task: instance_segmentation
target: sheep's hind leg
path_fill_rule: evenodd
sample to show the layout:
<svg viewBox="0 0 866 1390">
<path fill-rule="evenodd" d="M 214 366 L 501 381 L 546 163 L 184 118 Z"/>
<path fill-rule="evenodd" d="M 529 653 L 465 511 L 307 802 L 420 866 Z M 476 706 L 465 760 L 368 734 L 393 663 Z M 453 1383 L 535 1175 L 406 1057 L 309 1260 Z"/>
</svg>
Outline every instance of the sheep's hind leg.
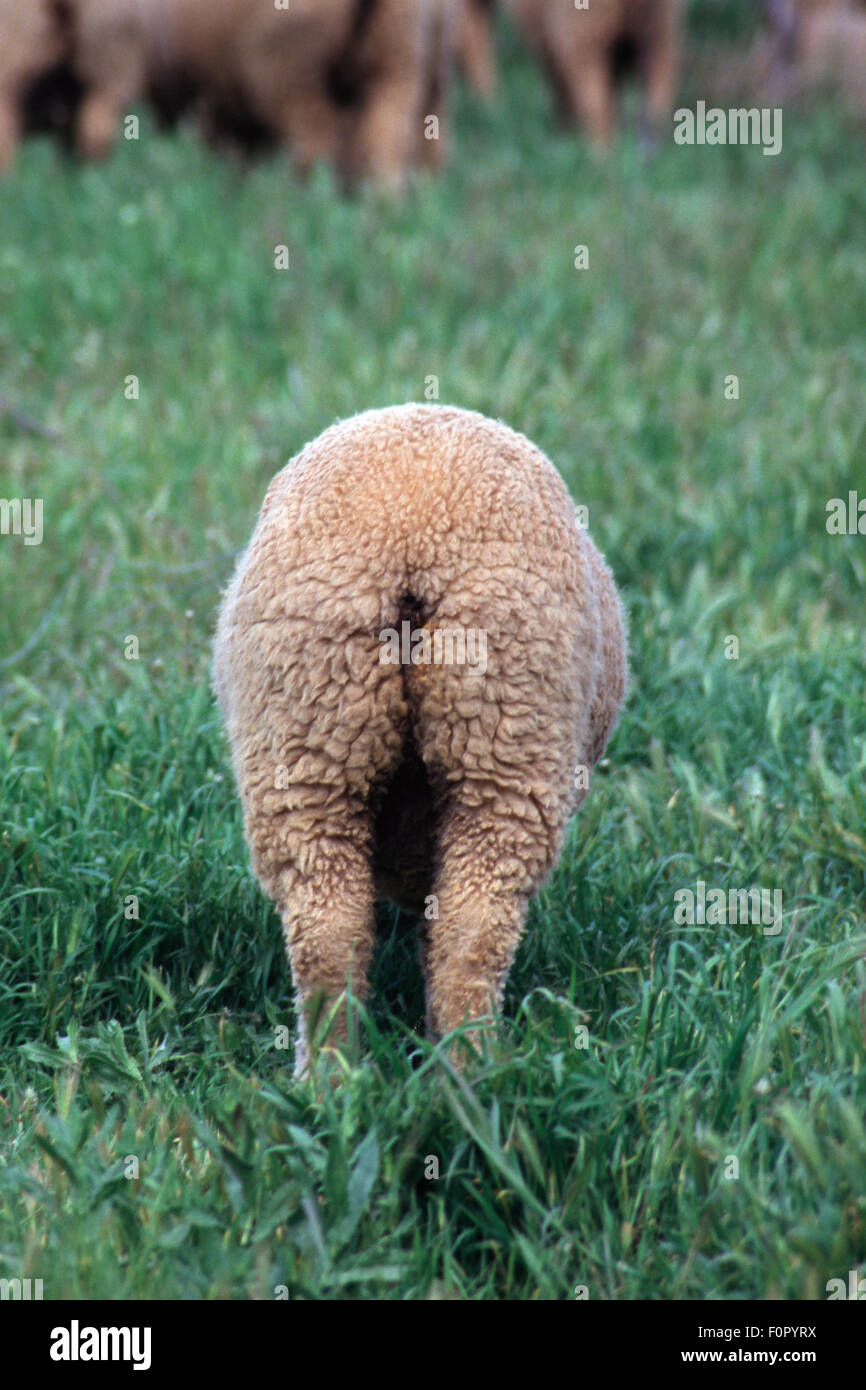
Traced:
<svg viewBox="0 0 866 1390">
<path fill-rule="evenodd" d="M 489 807 L 458 807 L 448 814 L 439 838 L 439 867 L 434 885 L 435 919 L 425 923 L 424 959 L 427 993 L 427 1026 L 430 1036 L 439 1037 L 466 1023 L 493 1019 L 499 1011 L 507 976 L 523 929 L 528 899 L 539 873 L 538 862 L 548 857 L 546 845 L 531 851 L 521 827 L 505 816 L 496 817 Z M 483 1026 L 469 1034 L 473 1042 L 482 1040 Z"/>
<path fill-rule="evenodd" d="M 644 148 L 655 149 L 663 132 L 674 100 L 677 72 L 677 35 L 672 12 L 664 18 L 659 32 L 650 34 L 644 58 L 645 100 L 642 114 L 641 131 Z"/>
<path fill-rule="evenodd" d="M 366 179 L 389 191 L 398 192 L 404 187 L 413 152 L 413 145 L 422 138 L 422 122 L 417 112 L 420 101 L 420 87 L 415 75 L 398 75 L 380 78 L 368 94 L 354 128 L 347 161 L 346 173 L 351 183 Z"/>
<path fill-rule="evenodd" d="M 307 1071 L 312 1053 L 326 1037 L 328 1047 L 345 1045 L 348 1040 L 348 1019 L 344 995 L 348 985 L 357 999 L 366 999 L 375 932 L 373 883 L 364 831 L 331 821 L 317 828 L 310 855 L 280 875 L 278 897 L 286 946 L 295 986 L 298 1030 L 294 1073 L 299 1077 Z"/>
<path fill-rule="evenodd" d="M 585 54 L 579 55 L 567 70 L 566 78 L 569 104 L 581 123 L 589 140 L 596 150 L 605 151 L 611 143 L 616 123 L 614 86 L 607 52 L 599 48 L 593 48 Z"/>
</svg>

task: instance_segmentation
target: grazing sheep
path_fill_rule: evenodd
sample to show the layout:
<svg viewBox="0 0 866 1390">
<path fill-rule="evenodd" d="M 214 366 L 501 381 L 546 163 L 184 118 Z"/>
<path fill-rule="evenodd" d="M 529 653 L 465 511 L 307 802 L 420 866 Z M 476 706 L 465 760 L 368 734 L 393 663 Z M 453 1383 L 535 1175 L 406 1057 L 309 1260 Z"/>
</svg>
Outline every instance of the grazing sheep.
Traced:
<svg viewBox="0 0 866 1390">
<path fill-rule="evenodd" d="M 60 61 L 62 54 L 62 33 L 55 6 L 50 0 L 0 0 L 0 173 L 11 166 L 25 125 L 25 109 L 30 88 Z"/>
<path fill-rule="evenodd" d="M 799 97 L 821 87 L 833 87 L 856 113 L 866 115 L 866 10 L 861 0 L 859 4 L 847 3 L 843 0 L 767 0 L 766 6 L 771 22 L 773 40 L 762 75 L 773 100 Z"/>
<path fill-rule="evenodd" d="M 574 0 L 509 0 L 509 6 L 551 82 L 558 117 L 567 125 L 579 121 L 596 148 L 609 146 L 616 126 L 616 82 L 622 75 L 636 70 L 644 91 L 643 125 L 646 138 L 657 138 L 672 106 L 678 69 L 681 0 L 591 0 L 587 8 L 575 9 Z"/>
<path fill-rule="evenodd" d="M 300 1025 L 295 1071 L 307 1067 L 309 1012 L 323 999 L 336 1000 L 348 984 L 363 998 L 374 945 L 374 901 L 383 896 L 421 917 L 421 953 L 426 982 L 428 1033 L 435 1037 L 498 1009 L 530 899 L 557 860 L 570 816 L 585 797 L 589 770 L 602 755 L 624 697 L 628 667 L 622 618 L 614 583 L 552 464 L 529 440 L 491 419 L 456 408 L 411 404 L 364 413 L 333 426 L 302 450 L 270 483 L 254 534 L 223 600 L 215 641 L 214 683 L 229 735 L 254 870 L 280 911 L 295 985 Z"/>
<path fill-rule="evenodd" d="M 470 86 L 485 100 L 491 99 L 495 93 L 497 82 L 493 22 L 495 0 L 461 0 L 458 31 L 458 47 L 461 66 Z"/>
<path fill-rule="evenodd" d="M 276 9 L 273 0 L 70 0 L 75 16 L 75 69 L 88 91 L 78 122 L 77 145 L 84 157 L 98 158 L 109 152 L 123 114 L 133 102 L 147 94 L 162 113 L 175 116 L 186 105 L 198 103 L 212 129 L 258 127 L 289 147 L 304 172 L 319 160 L 330 161 L 350 184 L 366 177 L 387 186 L 400 186 L 412 160 L 421 155 L 424 116 L 440 112 L 425 106 L 433 92 L 443 93 L 442 48 L 454 0 L 292 0 L 288 8 Z M 432 160 L 440 152 L 423 151 Z"/>
</svg>

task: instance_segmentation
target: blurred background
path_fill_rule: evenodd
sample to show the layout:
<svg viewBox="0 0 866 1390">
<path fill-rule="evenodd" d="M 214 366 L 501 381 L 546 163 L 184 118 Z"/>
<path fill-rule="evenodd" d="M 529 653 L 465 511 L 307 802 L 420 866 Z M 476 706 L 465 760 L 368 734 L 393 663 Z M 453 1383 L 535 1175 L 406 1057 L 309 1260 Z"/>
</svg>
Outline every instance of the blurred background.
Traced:
<svg viewBox="0 0 866 1390">
<path fill-rule="evenodd" d="M 42 543 L 0 534 L 0 991 L 1 1273 L 52 1274 L 51 1296 L 269 1296 L 275 1282 L 311 1297 L 567 1297 L 578 1280 L 602 1297 L 823 1297 L 825 1281 L 864 1261 L 865 806 L 864 536 L 827 532 L 829 499 L 866 494 L 866 250 L 862 6 L 709 0 L 641 7 L 650 28 L 617 19 L 598 59 L 579 52 L 574 98 L 542 17 L 515 3 L 474 17 L 492 40 L 496 84 L 473 75 L 462 15 L 419 4 L 388 29 L 385 8 L 338 3 L 334 30 L 301 0 L 291 0 L 305 46 L 241 26 L 229 0 L 210 6 L 228 39 L 177 30 L 178 63 L 157 60 L 135 27 L 101 29 L 113 0 L 91 5 L 86 45 L 74 4 L 47 7 L 50 60 L 22 112 L 9 68 L 24 8 L 0 2 L 4 172 L 0 181 L 0 495 L 42 501 Z M 626 711 L 556 874 L 536 905 L 510 981 L 503 1057 L 476 1080 L 484 1105 L 421 1084 L 408 1059 L 423 1008 L 412 945 L 386 927 L 375 980 L 375 1068 L 322 1110 L 290 1088 L 290 1054 L 273 1051 L 274 1027 L 292 1024 L 279 924 L 250 877 L 224 741 L 208 685 L 215 606 L 274 472 L 339 415 L 414 398 L 476 408 L 529 435 L 559 467 L 615 573 L 630 615 L 634 683 Z M 720 886 L 782 888 L 786 931 L 772 944 L 744 929 L 679 942 L 671 930 L 673 892 L 701 877 Z M 698 104 L 782 107 L 783 146 L 675 144 L 673 110 Z M 349 1221 L 344 1179 L 362 1160 L 367 1206 Z M 134 1190 L 118 1167 L 125 1153 L 149 1154 L 149 1176 Z M 417 1164 L 437 1152 L 452 1176 L 433 1192 Z M 663 56 L 652 110 L 638 54 Z M 717 1165 L 737 1152 L 750 1181 L 718 1184 Z M 586 1020 L 597 1050 L 577 1054 L 572 1029 Z M 288 98 L 279 74 L 303 55 Z"/>
</svg>

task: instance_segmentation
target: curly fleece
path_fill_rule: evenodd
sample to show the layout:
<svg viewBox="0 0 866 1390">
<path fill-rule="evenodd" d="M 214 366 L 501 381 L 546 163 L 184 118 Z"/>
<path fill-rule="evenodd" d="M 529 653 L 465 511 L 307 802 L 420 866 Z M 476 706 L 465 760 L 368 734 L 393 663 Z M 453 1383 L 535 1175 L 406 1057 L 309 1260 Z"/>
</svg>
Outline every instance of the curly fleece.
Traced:
<svg viewBox="0 0 866 1390">
<path fill-rule="evenodd" d="M 610 571 L 583 527 L 558 472 L 534 444 L 500 423 L 457 408 L 412 404 L 367 412 L 333 426 L 306 447 L 271 482 L 253 536 L 223 600 L 215 642 L 214 680 L 228 730 L 254 870 L 281 913 L 301 1018 L 296 1068 L 302 1072 L 308 1057 L 304 1020 L 314 1000 L 336 998 L 349 983 L 364 998 L 374 943 L 374 900 L 385 897 L 425 915 L 420 928 L 429 1031 L 433 1037 L 497 1010 L 531 897 L 557 860 L 569 818 L 585 795 L 588 770 L 601 756 L 620 710 L 627 681 L 626 643 L 620 607 Z M 383 633 L 407 621 L 413 630 L 485 633 L 487 662 L 391 664 L 383 660 Z"/>
</svg>

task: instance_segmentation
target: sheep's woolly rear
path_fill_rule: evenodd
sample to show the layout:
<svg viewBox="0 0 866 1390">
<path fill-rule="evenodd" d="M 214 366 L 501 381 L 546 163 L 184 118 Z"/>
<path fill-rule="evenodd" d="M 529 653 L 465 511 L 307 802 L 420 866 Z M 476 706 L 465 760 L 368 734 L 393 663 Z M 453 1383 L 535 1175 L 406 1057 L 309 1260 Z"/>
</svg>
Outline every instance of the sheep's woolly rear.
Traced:
<svg viewBox="0 0 866 1390">
<path fill-rule="evenodd" d="M 498 1008 L 529 901 L 555 864 L 570 816 L 585 795 L 586 773 L 603 752 L 624 696 L 627 674 L 623 623 L 613 580 L 551 462 L 526 438 L 480 415 L 448 407 L 409 405 L 364 413 L 334 426 L 302 450 L 270 484 L 254 534 L 225 596 L 215 641 L 215 686 L 226 721 L 255 872 L 281 912 L 301 1017 L 297 1070 L 307 1063 L 302 1015 L 315 996 L 336 997 L 350 983 L 363 998 L 374 945 L 374 900 L 383 896 L 425 915 L 421 930 L 429 1031 L 434 1037 Z M 417 635 L 410 649 L 461 653 L 454 634 L 467 636 L 466 661 L 394 664 L 386 660 L 389 632 Z"/>
</svg>

